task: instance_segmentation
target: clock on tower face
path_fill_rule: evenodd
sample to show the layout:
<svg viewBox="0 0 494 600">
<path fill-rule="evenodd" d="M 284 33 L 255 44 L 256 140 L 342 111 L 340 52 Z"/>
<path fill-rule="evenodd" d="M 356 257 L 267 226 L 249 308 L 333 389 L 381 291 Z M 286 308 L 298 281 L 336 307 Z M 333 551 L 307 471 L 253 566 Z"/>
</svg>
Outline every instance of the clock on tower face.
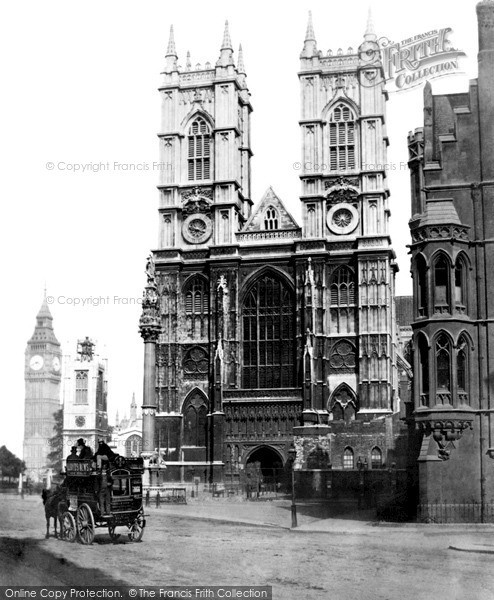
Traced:
<svg viewBox="0 0 494 600">
<path fill-rule="evenodd" d="M 85 418 L 84 416 L 77 416 L 75 420 L 77 426 L 79 427 L 83 427 L 85 424 L 86 423 Z"/>
<path fill-rule="evenodd" d="M 54 371 L 59 372 L 61 367 L 60 361 L 58 357 L 54 357 L 52 363 L 52 367 Z"/>
<path fill-rule="evenodd" d="M 205 242 L 210 238 L 212 231 L 212 223 L 210 218 L 203 214 L 197 213 L 191 215 L 185 219 L 182 230 L 184 239 L 191 244 L 201 244 Z"/>
<path fill-rule="evenodd" d="M 32 370 L 36 371 L 40 370 L 43 366 L 44 362 L 43 357 L 39 355 L 33 355 L 30 360 L 29 365 Z"/>
</svg>

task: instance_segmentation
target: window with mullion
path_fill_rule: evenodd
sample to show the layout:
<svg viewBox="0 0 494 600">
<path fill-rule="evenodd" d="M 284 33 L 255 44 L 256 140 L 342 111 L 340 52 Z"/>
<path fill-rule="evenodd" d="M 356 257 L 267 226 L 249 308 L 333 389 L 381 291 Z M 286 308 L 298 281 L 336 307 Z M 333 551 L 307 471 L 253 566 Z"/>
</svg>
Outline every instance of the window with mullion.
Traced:
<svg viewBox="0 0 494 600">
<path fill-rule="evenodd" d="M 210 178 L 210 135 L 209 128 L 205 121 L 200 117 L 194 121 L 189 130 L 188 143 L 188 180 L 202 180 Z"/>
<path fill-rule="evenodd" d="M 247 388 L 268 388 L 291 387 L 294 383 L 293 319 L 293 308 L 291 295 L 281 282 L 273 277 L 267 275 L 256 282 L 248 295 L 243 308 L 243 348 L 244 356 L 243 379 L 243 386 Z"/>
<path fill-rule="evenodd" d="M 356 165 L 355 138 L 355 124 L 354 117 L 348 107 L 340 103 L 333 111 L 329 118 L 329 162 L 331 171 L 355 169 Z"/>
</svg>

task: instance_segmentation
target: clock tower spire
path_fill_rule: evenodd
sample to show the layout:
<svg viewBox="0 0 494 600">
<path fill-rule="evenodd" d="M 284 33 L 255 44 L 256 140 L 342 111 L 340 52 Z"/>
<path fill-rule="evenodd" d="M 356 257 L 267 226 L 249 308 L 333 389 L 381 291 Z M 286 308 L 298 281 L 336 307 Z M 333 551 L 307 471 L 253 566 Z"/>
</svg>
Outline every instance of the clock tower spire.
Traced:
<svg viewBox="0 0 494 600">
<path fill-rule="evenodd" d="M 26 475 L 34 482 L 42 482 L 48 473 L 47 456 L 50 451 L 49 440 L 53 437 L 55 421 L 54 415 L 60 407 L 61 359 L 61 348 L 53 328 L 53 319 L 47 299 L 45 287 L 44 297 L 41 307 L 37 314 L 34 332 L 28 342 L 25 353 L 25 419 L 24 442 L 24 460 L 26 464 Z"/>
</svg>

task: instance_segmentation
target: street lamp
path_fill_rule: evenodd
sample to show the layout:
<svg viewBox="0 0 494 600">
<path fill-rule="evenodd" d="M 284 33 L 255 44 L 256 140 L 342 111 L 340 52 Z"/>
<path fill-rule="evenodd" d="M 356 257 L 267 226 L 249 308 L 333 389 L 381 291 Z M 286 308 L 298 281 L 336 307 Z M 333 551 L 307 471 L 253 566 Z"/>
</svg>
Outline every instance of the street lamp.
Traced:
<svg viewBox="0 0 494 600">
<path fill-rule="evenodd" d="M 292 445 L 288 451 L 289 458 L 292 460 L 291 469 L 291 518 L 292 528 L 296 528 L 298 526 L 297 519 L 297 512 L 295 500 L 295 466 L 296 450 Z"/>
</svg>

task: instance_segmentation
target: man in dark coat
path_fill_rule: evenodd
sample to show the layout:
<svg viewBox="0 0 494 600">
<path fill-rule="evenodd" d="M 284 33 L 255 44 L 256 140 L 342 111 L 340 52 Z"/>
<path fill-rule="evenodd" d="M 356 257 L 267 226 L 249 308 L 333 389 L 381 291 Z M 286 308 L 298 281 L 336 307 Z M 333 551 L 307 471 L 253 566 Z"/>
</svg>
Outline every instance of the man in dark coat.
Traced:
<svg viewBox="0 0 494 600">
<path fill-rule="evenodd" d="M 98 443 L 98 448 L 93 457 L 96 458 L 97 464 L 97 469 L 101 471 L 103 461 L 110 461 L 114 459 L 117 455 L 108 445 L 103 439 L 100 439 Z"/>
<path fill-rule="evenodd" d="M 78 458 L 81 459 L 89 459 L 93 457 L 93 453 L 90 447 L 86 446 L 85 442 L 83 438 L 79 438 L 77 441 L 77 446 L 79 450 L 79 454 Z"/>
</svg>

